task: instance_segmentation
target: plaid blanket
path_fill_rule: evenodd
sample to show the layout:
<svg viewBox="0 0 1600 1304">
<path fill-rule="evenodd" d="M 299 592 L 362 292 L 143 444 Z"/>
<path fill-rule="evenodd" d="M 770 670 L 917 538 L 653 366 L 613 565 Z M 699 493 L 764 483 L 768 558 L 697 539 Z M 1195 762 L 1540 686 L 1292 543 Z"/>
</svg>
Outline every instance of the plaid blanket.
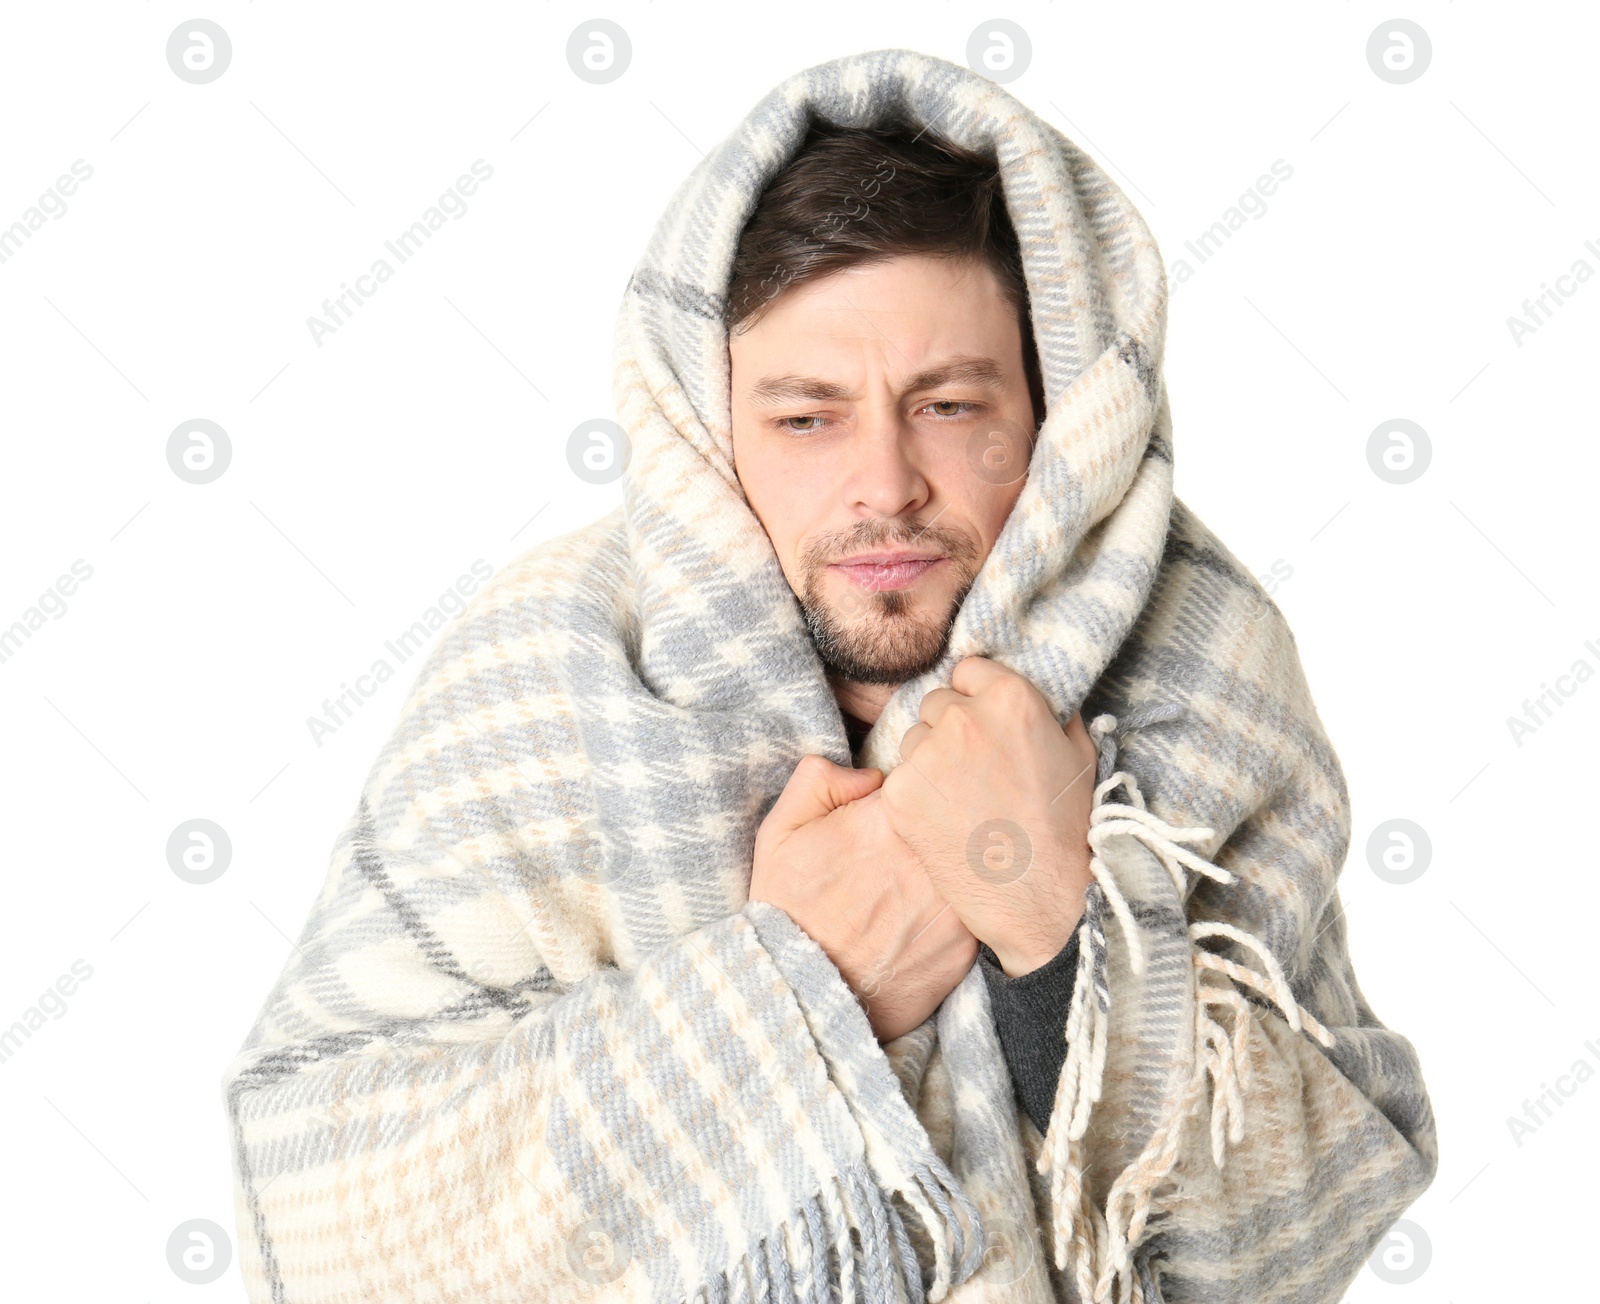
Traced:
<svg viewBox="0 0 1600 1304">
<path fill-rule="evenodd" d="M 616 332 L 616 412 L 632 443 L 621 507 L 591 525 L 540 544 L 505 566 L 440 637 L 370 772 L 292 954 L 222 1082 L 233 1147 L 241 1272 L 255 1304 L 351 1301 L 985 1301 L 1315 1301 L 1335 1299 L 1437 1166 L 1434 1123 L 1414 1048 L 1368 1008 L 1352 971 L 1336 882 L 1351 836 L 1346 782 L 1309 696 L 1290 629 L 1257 581 L 1173 494 L 1171 420 L 1161 371 L 1167 286 L 1158 249 L 1141 217 L 1098 165 L 1005 90 L 965 68 L 906 50 L 880 50 L 808 68 L 770 92 L 676 192 L 627 287 Z M 905 114 L 997 159 L 1022 248 L 1049 408 L 1021 496 L 959 613 L 943 665 L 897 690 L 865 742 L 862 764 L 892 770 L 921 698 L 969 653 L 994 657 L 1035 683 L 1064 721 L 1082 707 L 1101 757 L 1090 834 L 1094 858 L 1060 1083 L 1045 1133 L 1017 1110 L 976 966 L 923 1025 L 882 1047 L 829 958 L 778 908 L 747 899 L 755 828 L 805 753 L 851 763 L 841 717 L 779 564 L 732 471 L 723 295 L 738 234 L 764 184 L 797 148 L 810 114 L 860 126 Z"/>
</svg>

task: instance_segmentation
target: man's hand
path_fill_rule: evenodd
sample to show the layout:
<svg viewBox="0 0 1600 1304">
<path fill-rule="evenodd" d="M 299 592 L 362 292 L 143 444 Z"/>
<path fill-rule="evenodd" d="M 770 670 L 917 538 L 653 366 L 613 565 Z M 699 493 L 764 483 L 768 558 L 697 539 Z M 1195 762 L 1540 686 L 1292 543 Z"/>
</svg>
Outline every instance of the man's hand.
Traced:
<svg viewBox="0 0 1600 1304">
<path fill-rule="evenodd" d="M 972 967 L 978 943 L 954 909 L 936 892 L 915 855 L 889 825 L 881 795 L 882 771 L 845 769 L 819 755 L 807 755 L 800 762 L 757 832 L 749 896 L 781 907 L 824 950 L 863 1003 L 877 1040 L 884 1043 L 920 1025 Z"/>
<path fill-rule="evenodd" d="M 881 799 L 890 825 L 916 854 L 936 888 L 973 934 L 995 952 L 1004 971 L 1013 977 L 1043 965 L 1065 945 L 1082 914 L 1090 874 L 1087 830 L 1094 783 L 1095 749 L 1078 714 L 1062 730 L 1045 698 L 1025 678 L 987 658 L 966 657 L 954 667 L 951 688 L 936 688 L 922 699 L 919 720 L 902 737 L 902 762 L 881 786 Z"/>
</svg>

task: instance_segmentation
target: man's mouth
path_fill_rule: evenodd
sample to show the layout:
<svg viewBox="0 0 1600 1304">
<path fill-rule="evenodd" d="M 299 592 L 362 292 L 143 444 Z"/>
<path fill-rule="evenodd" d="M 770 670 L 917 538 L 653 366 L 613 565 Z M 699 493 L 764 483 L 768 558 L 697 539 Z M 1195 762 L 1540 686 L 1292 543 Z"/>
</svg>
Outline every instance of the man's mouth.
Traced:
<svg viewBox="0 0 1600 1304">
<path fill-rule="evenodd" d="M 844 574 L 864 589 L 871 592 L 901 589 L 909 587 L 926 572 L 947 560 L 943 555 L 900 551 L 862 554 L 841 562 L 832 563 L 830 568 Z"/>
</svg>

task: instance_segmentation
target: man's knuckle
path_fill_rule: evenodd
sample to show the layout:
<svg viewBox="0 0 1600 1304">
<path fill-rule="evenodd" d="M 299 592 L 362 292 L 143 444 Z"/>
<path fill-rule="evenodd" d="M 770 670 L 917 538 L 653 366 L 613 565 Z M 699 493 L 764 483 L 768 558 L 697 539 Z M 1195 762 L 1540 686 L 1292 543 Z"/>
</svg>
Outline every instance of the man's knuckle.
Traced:
<svg viewBox="0 0 1600 1304">
<path fill-rule="evenodd" d="M 958 743 L 971 744 L 983 731 L 983 720 L 970 704 L 963 702 L 952 705 L 941 720 L 941 725 L 947 725 L 947 735 L 953 737 Z"/>
<path fill-rule="evenodd" d="M 1026 677 L 1014 672 L 1009 672 L 996 678 L 992 683 L 989 690 L 999 702 L 1018 702 L 1026 700 L 1036 695 L 1036 691 Z"/>
<path fill-rule="evenodd" d="M 817 754 L 807 754 L 800 759 L 794 770 L 794 777 L 808 783 L 816 782 L 826 777 L 830 767 L 828 760 Z"/>
</svg>

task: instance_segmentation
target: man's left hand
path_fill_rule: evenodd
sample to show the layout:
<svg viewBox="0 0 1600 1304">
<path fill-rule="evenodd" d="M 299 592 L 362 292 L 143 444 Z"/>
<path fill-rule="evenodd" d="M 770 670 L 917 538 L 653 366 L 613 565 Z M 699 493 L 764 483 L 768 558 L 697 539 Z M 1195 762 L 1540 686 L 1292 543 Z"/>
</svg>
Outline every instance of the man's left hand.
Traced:
<svg viewBox="0 0 1600 1304">
<path fill-rule="evenodd" d="M 973 935 L 993 949 L 1007 975 L 1016 976 L 1043 965 L 1065 945 L 1081 917 L 1090 876 L 1087 830 L 1095 778 L 1095 748 L 1078 713 L 1062 729 L 1043 695 L 1022 676 L 990 659 L 973 656 L 955 664 L 951 687 L 932 690 L 922 700 L 918 722 L 905 732 L 901 745 L 902 763 L 889 774 L 880 788 L 887 818 L 897 834 L 919 857 L 933 884 Z"/>
</svg>

